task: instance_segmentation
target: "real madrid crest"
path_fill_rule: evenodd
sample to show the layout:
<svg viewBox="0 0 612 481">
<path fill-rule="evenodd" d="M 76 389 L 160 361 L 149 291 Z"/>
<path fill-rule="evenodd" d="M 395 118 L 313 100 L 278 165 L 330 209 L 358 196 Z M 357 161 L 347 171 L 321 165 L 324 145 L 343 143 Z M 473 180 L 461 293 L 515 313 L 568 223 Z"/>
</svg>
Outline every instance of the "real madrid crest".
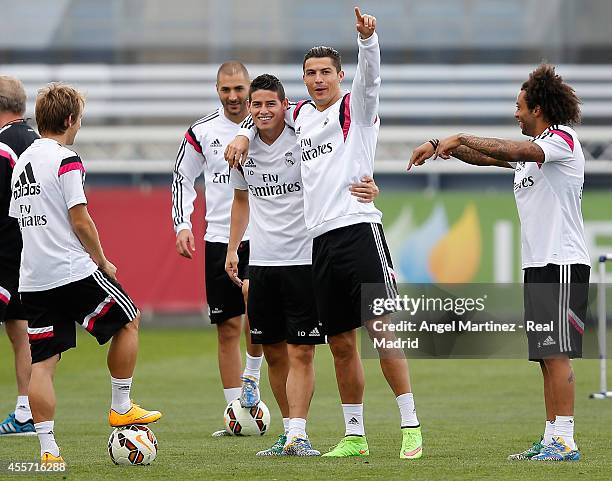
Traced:
<svg viewBox="0 0 612 481">
<path fill-rule="evenodd" d="M 293 166 L 295 163 L 295 161 L 293 157 L 293 153 L 290 151 L 289 151 L 285 153 L 285 162 L 287 166 Z"/>
</svg>

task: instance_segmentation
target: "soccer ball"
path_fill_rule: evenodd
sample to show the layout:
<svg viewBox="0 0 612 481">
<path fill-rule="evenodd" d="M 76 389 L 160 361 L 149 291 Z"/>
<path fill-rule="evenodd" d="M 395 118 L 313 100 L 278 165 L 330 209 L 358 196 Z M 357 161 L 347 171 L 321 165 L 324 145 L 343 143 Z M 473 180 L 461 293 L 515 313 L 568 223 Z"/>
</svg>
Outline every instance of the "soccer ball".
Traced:
<svg viewBox="0 0 612 481">
<path fill-rule="evenodd" d="M 250 408 L 245 408 L 241 407 L 239 399 L 236 399 L 228 404 L 224 412 L 224 419 L 226 431 L 232 435 L 241 436 L 246 436 L 265 435 L 270 422 L 270 414 L 268 409 L 264 402 L 260 401 L 257 406 Z"/>
<path fill-rule="evenodd" d="M 128 426 L 115 428 L 110 435 L 108 443 L 108 448 L 109 454 L 113 462 L 118 465 L 148 465 L 155 460 L 157 454 L 158 446 L 156 438 L 151 429 L 144 425 L 130 425 Z"/>
</svg>

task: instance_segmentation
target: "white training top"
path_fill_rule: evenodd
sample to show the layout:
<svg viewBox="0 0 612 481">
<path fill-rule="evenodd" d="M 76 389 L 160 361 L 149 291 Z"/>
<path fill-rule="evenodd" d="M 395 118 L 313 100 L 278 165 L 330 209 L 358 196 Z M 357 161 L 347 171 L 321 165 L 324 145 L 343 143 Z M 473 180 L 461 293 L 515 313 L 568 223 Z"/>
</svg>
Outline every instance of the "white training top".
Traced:
<svg viewBox="0 0 612 481">
<path fill-rule="evenodd" d="M 358 38 L 359 53 L 357 70 L 352 85 L 352 91 L 343 95 L 336 103 L 323 111 L 318 111 L 311 100 L 299 102 L 288 110 L 287 122 L 294 127 L 302 152 L 301 172 L 304 185 L 304 197 L 305 219 L 310 236 L 314 238 L 326 232 L 342 227 L 359 223 L 382 223 L 382 214 L 373 203 L 361 203 L 349 192 L 349 186 L 365 175 L 373 176 L 373 166 L 380 122 L 378 116 L 380 82 L 380 52 L 377 33 L 365 40 Z M 252 119 L 246 118 L 239 133 L 253 139 L 255 130 Z"/>
<path fill-rule="evenodd" d="M 224 157 L 225 146 L 238 134 L 239 125 L 228 119 L 221 107 L 209 115 L 197 121 L 188 128 L 179 149 L 173 173 L 172 190 L 172 211 L 175 233 L 185 229 L 192 229 L 191 216 L 194 209 L 193 204 L 196 198 L 195 181 L 200 174 L 204 173 L 206 209 L 205 219 L 207 223 L 205 239 L 211 242 L 228 242 L 233 191 L 229 184 L 229 166 Z"/>
<path fill-rule="evenodd" d="M 250 213 L 249 225 L 250 239 L 250 258 L 249 265 L 266 266 L 311 265 L 312 242 L 307 232 L 304 217 L 303 188 L 300 170 L 300 149 L 296 141 L 295 133 L 291 127 L 285 126 L 283 132 L 272 145 L 267 145 L 258 136 L 252 141 L 248 158 L 240 169 L 232 169 L 230 176 L 230 184 L 234 189 L 248 190 Z"/>
<path fill-rule="evenodd" d="M 23 239 L 23 248 L 21 258 L 19 292 L 42 291 L 68 284 L 86 278 L 98 268 L 83 247 L 71 226 L 68 210 L 77 204 L 87 204 L 84 188 L 85 169 L 79 156 L 53 139 L 41 138 L 33 142 L 19 158 L 14 168 L 11 181 L 12 193 L 9 211 L 10 216 L 18 219 Z"/>
<path fill-rule="evenodd" d="M 559 265 L 578 264 L 590 265 L 590 260 L 585 240 L 581 203 L 584 178 L 585 159 L 580 143 L 574 130 L 569 127 L 561 125 L 553 125 L 532 140 L 544 150 L 545 160 L 542 164 L 534 162 L 518 162 L 515 167 L 514 190 L 521 226 L 522 256 L 522 268 L 545 266 L 550 263 Z"/>
</svg>

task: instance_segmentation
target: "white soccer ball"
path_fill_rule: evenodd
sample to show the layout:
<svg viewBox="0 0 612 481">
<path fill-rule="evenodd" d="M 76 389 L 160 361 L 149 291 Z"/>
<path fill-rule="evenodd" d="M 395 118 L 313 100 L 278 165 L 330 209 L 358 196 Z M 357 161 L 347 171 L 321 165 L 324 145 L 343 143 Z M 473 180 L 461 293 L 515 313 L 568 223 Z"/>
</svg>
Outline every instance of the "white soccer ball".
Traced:
<svg viewBox="0 0 612 481">
<path fill-rule="evenodd" d="M 264 402 L 260 401 L 257 406 L 250 408 L 245 408 L 241 407 L 239 399 L 236 399 L 228 404 L 224 412 L 224 419 L 226 431 L 232 435 L 241 436 L 247 436 L 264 435 L 266 432 L 270 423 L 270 413 Z"/>
<path fill-rule="evenodd" d="M 130 425 L 128 426 L 115 428 L 109 437 L 108 446 L 109 455 L 114 463 L 120 465 L 148 465 L 155 460 L 158 448 L 156 437 L 150 428 L 144 425 Z"/>
</svg>

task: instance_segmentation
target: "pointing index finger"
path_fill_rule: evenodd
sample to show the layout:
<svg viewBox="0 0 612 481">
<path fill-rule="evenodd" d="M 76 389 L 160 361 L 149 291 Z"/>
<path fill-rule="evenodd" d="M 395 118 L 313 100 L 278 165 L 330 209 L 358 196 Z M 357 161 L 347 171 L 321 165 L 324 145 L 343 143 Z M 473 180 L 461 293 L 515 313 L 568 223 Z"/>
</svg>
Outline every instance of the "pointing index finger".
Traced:
<svg viewBox="0 0 612 481">
<path fill-rule="evenodd" d="M 355 13 L 357 20 L 361 22 L 363 19 L 363 17 L 360 11 L 360 8 L 356 6 L 355 8 L 354 6 Z"/>
</svg>

